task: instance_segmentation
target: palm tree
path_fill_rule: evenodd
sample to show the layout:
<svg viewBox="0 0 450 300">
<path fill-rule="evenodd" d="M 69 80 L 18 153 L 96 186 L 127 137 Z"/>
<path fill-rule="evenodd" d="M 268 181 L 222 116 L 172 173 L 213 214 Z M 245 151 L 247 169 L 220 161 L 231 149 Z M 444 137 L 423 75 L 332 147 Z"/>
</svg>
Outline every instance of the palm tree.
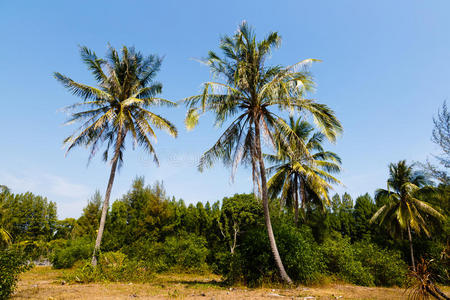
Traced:
<svg viewBox="0 0 450 300">
<path fill-rule="evenodd" d="M 174 125 L 163 117 L 148 110 L 149 107 L 160 105 L 173 106 L 177 104 L 155 96 L 162 92 L 162 84 L 152 81 L 160 68 L 162 60 L 158 56 L 152 55 L 145 57 L 133 48 L 128 48 L 124 46 L 120 54 L 110 46 L 106 59 L 98 58 L 94 52 L 85 47 L 80 49 L 82 59 L 92 73 L 99 86 L 95 87 L 76 82 L 70 78 L 58 73 L 54 74 L 55 78 L 75 96 L 80 97 L 83 101 L 70 106 L 66 108 L 72 112 L 72 118 L 66 123 L 81 122 L 81 126 L 75 133 L 64 140 L 68 152 L 76 146 L 83 145 L 90 148 L 89 161 L 106 141 L 106 148 L 103 154 L 104 161 L 108 161 L 109 153 L 112 147 L 111 169 L 102 209 L 101 217 L 92 260 L 92 266 L 97 264 L 96 254 L 100 247 L 108 209 L 111 190 L 117 168 L 121 166 L 123 159 L 126 137 L 131 136 L 134 148 L 136 144 L 140 146 L 153 157 L 157 165 L 158 161 L 151 139 L 152 137 L 156 142 L 156 135 L 152 126 L 164 130 L 173 136 L 177 137 L 177 131 Z"/>
<path fill-rule="evenodd" d="M 281 194 L 281 199 L 285 205 L 294 209 L 294 218 L 295 224 L 298 224 L 299 214 L 299 193 L 301 197 L 301 207 L 304 215 L 307 202 L 312 202 L 319 206 L 323 207 L 330 202 L 328 193 L 332 186 L 331 184 L 340 184 L 339 180 L 331 174 L 340 172 L 341 158 L 336 154 L 329 151 L 325 151 L 322 146 L 325 136 L 319 132 L 314 132 L 314 127 L 309 123 L 299 118 L 296 120 L 290 116 L 289 123 L 291 130 L 295 133 L 296 137 L 302 141 L 308 151 L 308 155 L 297 146 L 295 139 L 275 136 L 275 140 L 277 140 L 278 152 L 276 155 L 266 155 L 266 159 L 276 165 L 267 169 L 267 174 L 275 173 L 268 182 L 268 190 L 270 198 L 275 198 Z M 284 144 L 283 140 L 288 140 L 288 144 Z"/>
<path fill-rule="evenodd" d="M 413 171 L 412 165 L 408 165 L 404 159 L 395 164 L 391 163 L 389 167 L 390 176 L 387 182 L 387 190 L 383 189 L 378 189 L 375 194 L 375 199 L 380 203 L 385 203 L 373 216 L 370 221 L 372 223 L 378 220 L 379 224 L 386 226 L 389 230 L 392 236 L 400 236 L 403 231 L 407 231 L 410 248 L 411 263 L 414 271 L 415 265 L 411 230 L 414 230 L 418 234 L 423 231 L 427 236 L 430 236 L 428 225 L 429 218 L 441 219 L 445 218 L 428 203 L 422 200 L 434 196 L 437 192 L 430 184 L 426 177 L 422 173 Z"/>
<path fill-rule="evenodd" d="M 232 175 L 240 162 L 251 166 L 254 184 L 259 186 L 264 210 L 265 222 L 273 256 L 282 279 L 288 283 L 292 282 L 285 270 L 278 251 L 271 224 L 267 191 L 267 181 L 261 146 L 261 135 L 267 138 L 269 143 L 273 145 L 273 132 L 283 132 L 285 136 L 295 136 L 291 129 L 277 113 L 284 110 L 294 111 L 299 110 L 310 112 L 325 134 L 330 140 L 334 140 L 341 130 L 341 126 L 333 111 L 326 106 L 304 98 L 306 92 L 313 90 L 314 84 L 311 75 L 307 72 L 306 67 L 314 59 L 307 59 L 289 67 L 275 66 L 267 66 L 265 63 L 272 49 L 280 45 L 281 37 L 275 32 L 270 33 L 264 40 L 257 41 L 253 31 L 244 21 L 233 36 L 226 36 L 221 39 L 220 47 L 224 55 L 223 59 L 210 50 L 208 57 L 204 62 L 209 66 L 214 75 L 219 76 L 221 80 L 205 83 L 201 94 L 184 99 L 188 107 L 188 111 L 185 122 L 188 129 L 192 128 L 197 124 L 200 113 L 211 111 L 215 114 L 216 125 L 220 126 L 232 118 L 232 122 L 218 140 L 201 158 L 199 164 L 200 172 L 206 167 L 212 166 L 215 160 L 222 159 L 225 165 L 232 166 Z M 303 151 L 307 151 L 303 144 Z"/>
</svg>

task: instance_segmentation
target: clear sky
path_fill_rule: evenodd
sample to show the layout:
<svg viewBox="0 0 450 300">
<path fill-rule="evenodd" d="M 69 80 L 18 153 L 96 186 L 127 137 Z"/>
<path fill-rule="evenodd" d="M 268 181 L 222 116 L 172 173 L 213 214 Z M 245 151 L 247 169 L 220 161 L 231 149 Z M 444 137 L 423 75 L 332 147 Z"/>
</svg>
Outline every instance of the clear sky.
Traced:
<svg viewBox="0 0 450 300">
<path fill-rule="evenodd" d="M 346 186 L 336 190 L 356 196 L 385 186 L 388 164 L 399 160 L 422 161 L 439 150 L 431 143 L 432 117 L 450 93 L 450 1 L 359 1 L 169 1 L 109 1 L 0 1 L 0 184 L 6 184 L 15 192 L 31 191 L 57 202 L 59 217 L 78 217 L 89 196 L 98 188 L 104 195 L 110 167 L 98 156 L 87 166 L 88 151 L 81 147 L 65 157 L 62 142 L 76 127 L 61 126 L 67 116 L 59 109 L 76 101 L 51 75 L 55 70 L 84 83 L 93 84 L 92 77 L 79 58 L 78 45 L 86 45 L 102 57 L 106 52 L 108 42 L 116 48 L 123 45 L 134 46 L 145 54 L 158 54 L 165 57 L 157 79 L 163 83 L 163 97 L 174 100 L 198 93 L 202 83 L 210 78 L 209 70 L 193 59 L 206 57 L 208 50 L 217 50 L 220 36 L 234 33 L 239 23 L 244 20 L 253 25 L 259 38 L 271 31 L 279 31 L 283 40 L 281 48 L 273 53 L 270 63 L 288 65 L 305 58 L 316 58 L 324 61 L 311 67 L 319 86 L 314 98 L 334 108 L 344 127 L 344 133 L 337 143 L 328 147 L 342 156 L 344 172 L 339 176 Z M 135 176 L 145 176 L 147 183 L 162 179 L 170 195 L 182 198 L 188 203 L 214 201 L 237 192 L 248 192 L 252 190 L 249 170 L 240 169 L 233 184 L 230 180 L 230 172 L 220 164 L 201 174 L 195 169 L 198 158 L 216 139 L 222 130 L 212 126 L 212 117 L 202 118 L 198 128 L 188 133 L 184 128 L 185 107 L 158 111 L 179 126 L 179 138 L 175 140 L 160 132 L 156 147 L 162 164 L 158 169 L 142 151 L 128 148 L 125 155 L 125 164 L 116 178 L 113 193 L 114 199 L 126 192 Z"/>
</svg>

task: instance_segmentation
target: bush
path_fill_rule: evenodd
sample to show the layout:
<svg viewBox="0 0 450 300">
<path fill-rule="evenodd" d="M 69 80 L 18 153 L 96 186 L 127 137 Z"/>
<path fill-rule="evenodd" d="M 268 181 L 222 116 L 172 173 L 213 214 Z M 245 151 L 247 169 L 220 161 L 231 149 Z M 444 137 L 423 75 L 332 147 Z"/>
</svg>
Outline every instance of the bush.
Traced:
<svg viewBox="0 0 450 300">
<path fill-rule="evenodd" d="M 228 256 L 221 254 L 221 260 L 228 260 L 228 266 L 222 269 L 222 273 L 230 284 L 240 281 L 250 286 L 259 286 L 265 282 L 275 282 L 279 281 L 279 277 L 277 269 L 273 259 L 265 228 L 260 227 L 247 231 L 243 237 L 234 255 L 229 254 Z M 320 274 L 324 267 L 321 261 L 317 245 L 314 241 L 310 230 L 305 228 L 298 229 L 291 224 L 283 223 L 276 226 L 274 231 L 279 251 L 284 263 L 286 270 L 294 281 L 304 283 L 311 283 L 318 279 Z"/>
<path fill-rule="evenodd" d="M 341 279 L 345 281 L 359 285 L 369 286 L 373 286 L 375 281 L 374 277 L 363 265 L 358 259 L 357 254 L 350 243 L 350 238 L 343 238 L 339 236 L 332 239 L 327 239 L 321 246 L 321 251 L 326 267 L 328 273 L 332 275 L 336 275 Z"/>
<path fill-rule="evenodd" d="M 407 264 L 402 260 L 400 252 L 392 250 L 381 249 L 375 244 L 367 242 L 358 242 L 353 245 L 355 256 L 369 272 L 370 272 L 374 279 L 374 284 L 377 286 L 402 286 L 404 285 L 408 268 Z"/>
<path fill-rule="evenodd" d="M 176 271 L 201 272 L 207 270 L 208 266 L 206 260 L 208 254 L 208 250 L 206 246 L 207 242 L 204 238 L 190 233 L 181 233 L 180 235 L 167 237 L 163 244 L 150 239 L 140 239 L 124 249 L 124 253 L 135 260 L 142 261 L 156 272 L 160 272 L 172 270 Z"/>
<path fill-rule="evenodd" d="M 131 259 L 138 261 L 143 261 L 149 267 L 156 272 L 161 272 L 168 271 L 169 267 L 166 262 L 163 253 L 163 244 L 150 239 L 141 238 L 130 245 L 123 248 L 123 252 Z"/>
<path fill-rule="evenodd" d="M 206 246 L 207 242 L 204 238 L 193 234 L 183 234 L 179 236 L 173 236 L 166 238 L 165 242 L 163 245 L 163 253 L 166 264 L 173 269 L 188 271 L 194 271 L 199 272 L 207 270 L 208 268 L 206 261 L 208 250 Z"/>
<path fill-rule="evenodd" d="M 299 229 L 289 224 L 282 224 L 275 230 L 277 245 L 285 267 L 292 280 L 306 284 L 312 283 L 318 279 L 320 274 L 324 271 L 324 265 L 322 259 L 318 254 L 319 250 L 318 246 L 315 242 L 311 230 L 307 227 L 303 227 Z"/>
<path fill-rule="evenodd" d="M 94 267 L 87 261 L 84 262 L 73 271 L 66 274 L 65 279 L 70 282 L 86 283 L 102 281 L 103 282 L 146 282 L 153 278 L 153 274 L 150 268 L 146 266 L 142 262 L 138 262 L 133 260 L 129 260 L 126 255 L 120 252 L 107 252 L 99 254 L 98 266 Z"/>
<path fill-rule="evenodd" d="M 67 241 L 64 245 L 60 245 L 56 247 L 50 257 L 50 261 L 52 262 L 54 268 L 58 269 L 65 268 L 71 268 L 77 261 L 90 258 L 93 252 L 94 246 L 94 242 L 88 237 L 83 237 Z"/>
<path fill-rule="evenodd" d="M 18 279 L 19 274 L 31 268 L 31 265 L 27 263 L 27 260 L 23 253 L 17 250 L 9 249 L 0 250 L 0 299 L 8 299 L 10 295 L 14 292 Z"/>
</svg>

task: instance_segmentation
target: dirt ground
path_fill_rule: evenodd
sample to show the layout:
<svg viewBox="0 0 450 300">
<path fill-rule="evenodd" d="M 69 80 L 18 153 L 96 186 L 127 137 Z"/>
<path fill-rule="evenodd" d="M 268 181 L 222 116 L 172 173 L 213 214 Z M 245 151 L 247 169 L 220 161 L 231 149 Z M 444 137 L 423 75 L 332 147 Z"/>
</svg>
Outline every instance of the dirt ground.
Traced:
<svg viewBox="0 0 450 300">
<path fill-rule="evenodd" d="M 301 286 L 289 289 L 267 288 L 250 289 L 243 287 L 228 288 L 220 285 L 220 277 L 215 275 L 169 274 L 158 275 L 152 283 L 141 284 L 125 283 L 66 284 L 62 284 L 61 277 L 64 271 L 54 270 L 49 267 L 36 267 L 22 275 L 13 299 L 134 299 L 213 299 L 217 300 L 222 299 L 302 299 L 306 300 L 321 299 L 406 299 L 407 297 L 402 288 L 373 288 L 339 284 L 334 284 L 318 287 L 305 287 Z M 449 292 L 450 288 L 446 287 L 444 291 Z"/>
</svg>

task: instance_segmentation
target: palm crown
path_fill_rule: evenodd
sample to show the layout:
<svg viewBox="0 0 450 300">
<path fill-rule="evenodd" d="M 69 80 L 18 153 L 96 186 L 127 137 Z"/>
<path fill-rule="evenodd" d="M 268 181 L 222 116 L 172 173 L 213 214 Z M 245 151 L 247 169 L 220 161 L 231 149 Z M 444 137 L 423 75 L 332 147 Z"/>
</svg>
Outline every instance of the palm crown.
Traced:
<svg viewBox="0 0 450 300">
<path fill-rule="evenodd" d="M 166 130 L 171 136 L 177 136 L 177 131 L 174 125 L 164 118 L 148 110 L 149 106 L 160 105 L 175 106 L 174 102 L 155 97 L 162 91 L 162 84 L 152 81 L 161 66 L 161 58 L 154 55 L 144 57 L 140 52 L 136 52 L 134 48 L 128 48 L 124 46 L 122 50 L 122 56 L 111 46 L 106 59 L 99 59 L 95 53 L 83 46 L 80 50 L 82 59 L 94 76 L 98 84 L 98 88 L 79 83 L 59 73 L 55 73 L 55 78 L 59 81 L 73 94 L 85 100 L 66 108 L 72 112 L 72 118 L 66 123 L 82 122 L 81 128 L 63 141 L 68 145 L 67 152 L 77 145 L 85 145 L 90 147 L 91 158 L 102 143 L 106 142 L 106 148 L 103 158 L 107 160 L 110 147 L 117 147 L 120 161 L 122 160 L 125 138 L 127 133 L 131 133 L 134 145 L 138 144 L 153 155 L 155 162 L 158 162 L 156 154 L 151 142 L 150 138 L 157 139 L 153 127 Z"/>
<path fill-rule="evenodd" d="M 300 118 L 296 120 L 292 117 L 289 118 L 289 126 L 298 138 L 305 146 L 309 155 L 299 149 L 296 139 L 288 139 L 287 145 L 282 141 L 287 140 L 279 135 L 274 136 L 278 146 L 278 153 L 274 155 L 265 155 L 266 159 L 275 165 L 267 169 L 268 173 L 274 174 L 268 182 L 269 192 L 269 196 L 274 198 L 280 195 L 282 201 L 285 205 L 295 208 L 297 221 L 298 198 L 299 190 L 302 201 L 302 209 L 305 209 L 307 203 L 312 202 L 321 207 L 329 203 L 329 196 L 328 192 L 332 188 L 332 184 L 340 184 L 339 180 L 332 175 L 341 171 L 341 160 L 338 155 L 332 152 L 324 150 L 322 143 L 325 137 L 321 132 L 314 132 L 314 128 L 311 124 Z"/>
<path fill-rule="evenodd" d="M 373 216 L 370 221 L 371 223 L 377 220 L 381 225 L 385 225 L 391 234 L 399 237 L 406 228 L 410 247 L 411 264 L 414 271 L 415 269 L 415 263 L 412 239 L 411 229 L 417 233 L 424 232 L 427 236 L 431 236 L 428 227 L 430 218 L 441 220 L 445 218 L 442 215 L 426 202 L 422 200 L 436 195 L 436 189 L 429 185 L 430 183 L 424 175 L 418 172 L 413 172 L 412 166 L 407 165 L 405 159 L 395 164 L 390 164 L 389 169 L 390 176 L 387 182 L 388 189 L 378 189 L 375 195 L 376 201 L 384 204 Z"/>
<path fill-rule="evenodd" d="M 429 197 L 433 197 L 436 189 L 432 187 L 426 177 L 421 172 L 414 172 L 412 166 L 408 166 L 404 160 L 394 164 L 390 164 L 389 169 L 390 176 L 387 182 L 388 189 L 377 189 L 375 197 L 378 202 L 385 203 L 372 217 L 371 222 L 378 220 L 380 224 L 388 225 L 391 234 L 398 235 L 409 226 L 418 233 L 423 232 L 428 236 L 430 235 L 427 224 L 427 218 L 432 217 L 440 219 L 444 217 L 440 213 L 423 200 Z"/>
</svg>

